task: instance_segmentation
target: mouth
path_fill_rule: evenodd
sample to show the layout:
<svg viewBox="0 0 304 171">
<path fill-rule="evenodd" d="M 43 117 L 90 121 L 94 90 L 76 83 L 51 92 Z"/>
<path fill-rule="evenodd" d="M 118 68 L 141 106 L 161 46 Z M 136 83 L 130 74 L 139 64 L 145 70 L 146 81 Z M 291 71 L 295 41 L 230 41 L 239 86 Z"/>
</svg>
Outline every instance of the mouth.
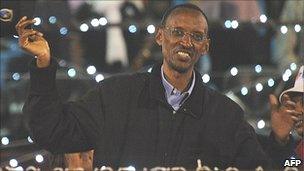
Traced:
<svg viewBox="0 0 304 171">
<path fill-rule="evenodd" d="M 186 61 L 187 60 L 191 59 L 191 54 L 189 52 L 183 51 L 178 51 L 177 53 L 181 58 L 181 59 Z"/>
</svg>

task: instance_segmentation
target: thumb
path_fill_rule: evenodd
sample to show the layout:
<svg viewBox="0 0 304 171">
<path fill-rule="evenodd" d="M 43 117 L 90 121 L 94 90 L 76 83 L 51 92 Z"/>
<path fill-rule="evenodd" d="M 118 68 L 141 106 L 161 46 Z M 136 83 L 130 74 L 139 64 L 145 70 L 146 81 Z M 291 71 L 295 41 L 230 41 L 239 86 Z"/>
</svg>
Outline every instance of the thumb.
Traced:
<svg viewBox="0 0 304 171">
<path fill-rule="evenodd" d="M 286 94 L 285 93 L 282 97 L 282 104 L 285 105 L 287 104 L 287 101 L 291 101 L 291 98 Z"/>
<path fill-rule="evenodd" d="M 277 111 L 278 109 L 279 104 L 276 96 L 272 94 L 270 94 L 269 97 L 269 101 L 271 109 L 271 112 Z"/>
</svg>

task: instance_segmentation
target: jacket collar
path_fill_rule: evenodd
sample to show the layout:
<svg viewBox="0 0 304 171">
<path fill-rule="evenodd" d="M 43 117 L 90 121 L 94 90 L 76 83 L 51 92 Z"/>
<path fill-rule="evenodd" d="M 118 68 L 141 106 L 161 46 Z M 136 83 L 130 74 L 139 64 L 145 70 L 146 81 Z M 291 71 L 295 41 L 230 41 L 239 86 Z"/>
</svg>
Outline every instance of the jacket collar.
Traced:
<svg viewBox="0 0 304 171">
<path fill-rule="evenodd" d="M 201 76 L 199 72 L 195 70 L 195 75 L 196 79 L 194 87 L 190 96 L 180 108 L 179 110 L 180 110 L 184 113 L 190 115 L 195 118 L 199 119 L 202 115 L 205 90 L 204 91 L 203 82 Z M 151 98 L 167 104 L 166 98 L 165 95 L 165 89 L 162 84 L 161 75 L 161 63 L 158 63 L 153 66 L 149 83 L 149 89 Z"/>
</svg>

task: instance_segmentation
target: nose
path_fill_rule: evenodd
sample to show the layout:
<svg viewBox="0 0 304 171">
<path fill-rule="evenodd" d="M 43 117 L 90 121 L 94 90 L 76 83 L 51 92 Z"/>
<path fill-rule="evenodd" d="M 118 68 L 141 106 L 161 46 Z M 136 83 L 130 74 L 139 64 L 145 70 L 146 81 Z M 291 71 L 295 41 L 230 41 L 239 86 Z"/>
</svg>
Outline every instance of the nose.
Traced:
<svg viewBox="0 0 304 171">
<path fill-rule="evenodd" d="M 182 38 L 181 39 L 181 44 L 185 47 L 193 47 L 192 38 L 191 40 L 191 35 L 187 34 L 184 34 Z"/>
</svg>

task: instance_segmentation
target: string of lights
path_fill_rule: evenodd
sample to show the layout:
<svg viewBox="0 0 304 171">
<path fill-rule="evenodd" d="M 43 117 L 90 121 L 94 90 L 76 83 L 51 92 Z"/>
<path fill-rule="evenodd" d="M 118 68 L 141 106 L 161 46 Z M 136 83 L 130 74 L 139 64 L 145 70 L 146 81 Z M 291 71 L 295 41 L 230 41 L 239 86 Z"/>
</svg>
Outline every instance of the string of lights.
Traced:
<svg viewBox="0 0 304 171">
<path fill-rule="evenodd" d="M 47 18 L 45 18 L 38 16 L 34 18 L 35 21 L 34 26 L 38 28 L 46 24 L 55 26 L 61 36 L 69 36 L 69 32 L 80 32 L 84 33 L 92 31 L 102 31 L 110 27 L 120 27 L 128 31 L 131 35 L 139 32 L 140 31 L 145 31 L 149 36 L 153 36 L 156 30 L 157 26 L 154 21 L 148 22 L 129 21 L 116 24 L 110 23 L 106 17 L 93 17 L 84 21 L 74 24 L 66 25 L 55 15 L 51 15 Z M 302 27 L 303 29 L 304 22 L 302 21 L 281 22 L 269 19 L 264 13 L 259 17 L 259 21 L 243 22 L 233 19 L 229 19 L 222 21 L 211 22 L 211 24 L 219 25 L 226 29 L 236 30 L 241 29 L 243 25 L 251 24 L 260 27 L 269 27 L 273 28 L 282 34 L 286 34 L 289 32 L 293 32 L 298 33 L 303 32 Z M 281 73 L 275 72 L 269 77 L 253 81 L 249 84 L 245 84 L 239 85 L 228 90 L 234 94 L 239 94 L 244 97 L 249 96 L 251 92 L 255 91 L 261 94 L 267 85 L 270 89 L 278 84 L 277 80 L 281 79 L 286 83 L 297 70 L 299 66 L 295 63 L 290 63 L 289 68 L 287 68 Z M 88 65 L 83 70 L 74 66 L 66 61 L 62 59 L 59 62 L 60 70 L 63 71 L 61 77 L 63 78 L 80 79 L 86 79 L 93 80 L 98 83 L 106 78 L 111 76 L 111 74 L 107 73 L 98 72 L 96 66 L 92 65 Z M 8 166 L 12 167 L 16 170 L 24 170 L 24 168 L 20 165 L 26 161 L 34 159 L 37 163 L 43 163 L 47 154 L 47 151 L 42 150 L 20 156 L 16 158 L 11 158 L 7 161 L 2 162 L 0 166 Z M 8 135 L 1 138 L 1 149 L 24 145 L 30 145 L 34 143 L 30 136 L 23 140 L 22 143 L 17 143 L 16 140 L 11 141 Z M 5 79 L 15 82 L 20 81 L 27 81 L 29 77 L 28 73 L 24 74 L 16 72 L 6 74 Z M 265 65 L 257 64 L 250 67 L 250 70 L 254 71 L 256 77 L 269 76 L 264 73 Z M 213 80 L 217 75 L 213 73 L 202 73 L 202 79 L 205 84 L 211 84 Z M 236 66 L 232 66 L 227 73 L 229 73 L 228 78 L 234 78 L 239 76 L 239 68 Z M 262 129 L 266 127 L 268 123 L 263 119 L 258 119 L 256 125 L 258 129 Z M 124 170 L 136 171 L 134 167 L 129 167 Z M 226 75 L 225 73 L 220 73 L 220 78 Z M 23 103 L 21 106 L 17 106 L 18 110 L 22 108 Z M 148 68 L 147 72 L 151 72 L 152 68 Z M 13 35 L 17 40 L 19 36 Z M 231 168 L 233 169 L 238 170 L 235 168 Z"/>
<path fill-rule="evenodd" d="M 290 78 L 296 71 L 298 67 L 296 63 L 291 63 L 289 68 L 286 69 L 281 75 L 275 74 L 274 73 L 274 77 L 271 77 L 261 82 L 252 83 L 249 85 L 245 85 L 230 89 L 229 91 L 231 91 L 235 93 L 240 91 L 242 95 L 246 96 L 251 88 L 255 87 L 255 88 L 257 92 L 261 92 L 263 89 L 263 85 L 267 84 L 269 87 L 273 87 L 275 84 L 275 80 L 281 77 L 284 82 L 287 82 Z M 96 83 L 101 81 L 105 78 L 111 76 L 111 74 L 107 73 L 103 73 L 97 72 L 97 68 L 93 65 L 89 65 L 86 69 L 86 74 L 72 66 L 72 64 L 67 65 L 67 62 L 64 60 L 60 60 L 59 63 L 60 67 L 64 68 L 66 71 L 67 76 L 71 78 L 75 78 L 77 77 L 77 73 L 81 73 L 84 79 L 88 78 L 89 79 L 95 79 Z M 29 79 L 28 75 L 26 74 L 22 75 L 21 73 L 16 72 L 11 74 L 11 79 L 15 81 L 18 81 L 22 79 Z M 251 68 L 255 71 L 256 76 L 263 76 L 263 67 L 259 64 L 258 64 Z M 238 68 L 235 66 L 230 68 L 230 77 L 236 77 L 239 73 Z M 209 73 L 204 73 L 203 72 L 202 77 L 204 83 L 209 83 L 212 78 Z M 152 68 L 148 68 L 147 72 L 151 72 Z M 226 75 L 223 73 L 219 75 Z"/>
<path fill-rule="evenodd" d="M 48 19 L 44 19 L 38 16 L 33 19 L 37 21 L 33 24 L 36 26 L 41 26 L 42 24 L 46 24 L 57 25 L 59 29 L 59 33 L 64 36 L 68 35 L 71 30 L 74 31 L 86 32 L 91 29 L 98 30 L 106 29 L 108 27 L 119 26 L 123 28 L 128 28 L 129 33 L 136 33 L 140 29 L 145 29 L 150 34 L 154 34 L 157 26 L 153 22 L 149 23 L 139 23 L 136 21 L 128 21 L 134 24 L 127 23 L 123 23 L 115 24 L 109 23 L 106 17 L 101 17 L 99 18 L 95 17 L 82 22 L 77 24 L 79 26 L 64 26 L 56 16 L 52 15 Z M 241 22 L 237 20 L 233 19 L 228 19 L 224 21 L 214 21 L 210 24 L 221 24 L 224 28 L 231 29 L 237 29 L 243 25 L 247 24 L 251 24 L 259 26 L 267 27 L 278 28 L 282 34 L 286 34 L 289 31 L 291 31 L 289 27 L 293 27 L 293 30 L 297 33 L 301 32 L 304 22 L 302 21 L 297 21 L 281 22 L 273 20 L 269 20 L 265 13 L 259 16 L 260 21 L 245 22 Z M 18 38 L 18 36 L 14 35 L 15 38 Z"/>
</svg>

